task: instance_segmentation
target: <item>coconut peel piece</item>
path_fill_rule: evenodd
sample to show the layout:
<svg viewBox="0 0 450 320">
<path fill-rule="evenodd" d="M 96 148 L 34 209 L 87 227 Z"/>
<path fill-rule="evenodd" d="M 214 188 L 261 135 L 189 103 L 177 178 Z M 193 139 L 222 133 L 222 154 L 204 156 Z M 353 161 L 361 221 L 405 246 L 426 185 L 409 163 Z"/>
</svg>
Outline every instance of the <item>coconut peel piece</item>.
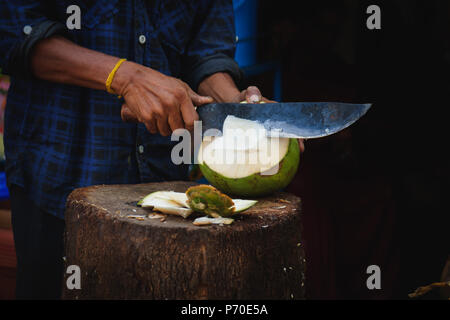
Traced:
<svg viewBox="0 0 450 320">
<path fill-rule="evenodd" d="M 197 212 L 203 213 L 214 218 L 231 216 L 235 211 L 234 203 L 232 199 L 228 196 L 222 193 L 214 187 L 207 185 L 199 185 L 188 188 L 186 192 L 188 199 L 187 203 L 191 209 Z"/>
<path fill-rule="evenodd" d="M 146 217 L 149 219 L 158 219 L 165 218 L 165 215 L 159 214 L 155 212 L 156 213 L 151 213 Z"/>
<path fill-rule="evenodd" d="M 189 208 L 188 203 L 187 205 L 188 198 L 186 194 L 185 193 L 170 191 L 159 191 L 157 197 L 159 198 L 169 200 L 174 202 L 181 206 L 188 208 Z"/>
<path fill-rule="evenodd" d="M 140 220 L 141 221 L 145 220 L 146 216 L 140 215 L 128 215 L 125 217 L 132 219 Z"/>
<path fill-rule="evenodd" d="M 194 220 L 193 224 L 197 226 L 202 226 L 214 224 L 219 224 L 228 225 L 233 223 L 234 221 L 234 219 L 230 218 L 225 218 L 221 217 L 217 218 L 205 217 L 201 217 Z"/>
<path fill-rule="evenodd" d="M 158 211 L 166 214 L 177 215 L 184 217 L 182 218 L 186 218 L 193 212 L 191 208 L 187 208 L 174 201 L 167 198 L 167 192 L 155 192 L 148 195 L 138 202 L 138 206 L 139 205 L 144 208 L 150 208 L 154 211 Z"/>
<path fill-rule="evenodd" d="M 237 199 L 233 199 L 235 209 L 235 213 L 240 213 L 247 210 L 256 204 L 259 201 L 253 200 L 247 200 Z"/>
<path fill-rule="evenodd" d="M 162 193 L 162 192 L 157 191 L 159 192 L 153 192 L 149 194 L 143 198 L 139 201 L 137 203 L 138 206 L 147 207 L 150 202 L 157 198 L 161 198 L 160 197 Z"/>
<path fill-rule="evenodd" d="M 192 205 L 195 209 L 189 206 L 189 201 L 188 192 L 184 193 L 169 191 L 160 191 L 151 193 L 137 203 L 142 207 L 147 208 L 167 214 L 178 215 L 186 218 L 194 211 L 208 214 L 213 217 L 220 217 L 224 215 L 230 215 L 242 212 L 248 209 L 258 202 L 253 200 L 232 199 L 211 186 L 202 185 L 193 187 L 188 190 L 195 200 Z"/>
<path fill-rule="evenodd" d="M 191 209 L 187 208 L 170 206 L 156 205 L 158 206 L 154 205 L 152 210 L 161 212 L 166 214 L 177 215 L 182 217 L 186 219 L 193 211 Z"/>
<path fill-rule="evenodd" d="M 188 197 L 185 193 L 170 191 L 165 192 L 164 191 L 160 192 L 158 197 L 165 198 L 173 201 L 184 207 L 189 208 L 188 201 Z M 255 205 L 258 201 L 254 200 L 238 199 L 232 199 L 235 209 L 234 213 L 239 213 L 244 211 Z"/>
</svg>

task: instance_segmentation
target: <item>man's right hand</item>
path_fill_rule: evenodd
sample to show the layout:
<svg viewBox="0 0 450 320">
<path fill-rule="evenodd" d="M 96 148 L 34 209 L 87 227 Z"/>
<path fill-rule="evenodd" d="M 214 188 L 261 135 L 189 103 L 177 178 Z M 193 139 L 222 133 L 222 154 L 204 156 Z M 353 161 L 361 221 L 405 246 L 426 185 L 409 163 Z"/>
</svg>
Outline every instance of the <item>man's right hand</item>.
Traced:
<svg viewBox="0 0 450 320">
<path fill-rule="evenodd" d="M 194 107 L 213 102 L 213 98 L 197 95 L 187 84 L 180 80 L 163 74 L 150 68 L 132 62 L 124 61 L 116 73 L 111 88 L 118 94 L 124 97 L 125 103 L 122 107 L 121 115 L 123 120 L 129 122 L 139 122 L 144 123 L 149 132 L 154 134 L 158 133 L 164 136 L 169 136 L 175 129 L 184 128 L 193 131 L 194 121 L 198 120 L 198 115 Z"/>
<path fill-rule="evenodd" d="M 198 115 L 195 110 L 194 105 L 198 106 L 212 102 L 213 98 L 200 96 L 191 90 L 187 84 L 175 78 L 167 76 L 150 68 L 131 62 L 125 61 L 118 69 L 110 86 L 115 93 L 124 97 L 125 101 L 121 114 L 123 120 L 143 122 L 151 133 L 159 133 L 167 137 L 173 131 L 179 128 L 193 129 L 194 121 L 198 119 Z M 33 49 L 33 53 L 31 57 L 31 68 L 33 73 L 37 78 L 58 83 L 62 83 L 100 90 L 105 90 L 105 80 L 119 60 L 118 58 L 80 46 L 60 36 L 54 36 L 38 42 Z"/>
</svg>

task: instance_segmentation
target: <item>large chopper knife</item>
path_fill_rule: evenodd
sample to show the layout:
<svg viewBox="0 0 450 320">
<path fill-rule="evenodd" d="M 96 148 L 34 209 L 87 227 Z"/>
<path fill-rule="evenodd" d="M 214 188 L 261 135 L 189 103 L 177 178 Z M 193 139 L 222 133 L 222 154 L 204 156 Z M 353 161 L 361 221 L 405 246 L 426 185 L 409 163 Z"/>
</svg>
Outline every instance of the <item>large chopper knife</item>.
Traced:
<svg viewBox="0 0 450 320">
<path fill-rule="evenodd" d="M 263 124 L 269 136 L 276 136 L 288 138 L 296 138 L 311 139 L 325 137 L 341 131 L 350 126 L 363 116 L 370 108 L 372 104 L 353 104 L 330 102 L 304 102 L 290 103 L 283 103 L 245 104 L 237 103 L 215 103 L 202 106 L 196 109 L 202 122 L 202 131 L 204 135 L 217 135 L 218 131 L 222 130 L 223 123 L 227 116 L 233 116 L 244 119 L 255 121 Z"/>
</svg>

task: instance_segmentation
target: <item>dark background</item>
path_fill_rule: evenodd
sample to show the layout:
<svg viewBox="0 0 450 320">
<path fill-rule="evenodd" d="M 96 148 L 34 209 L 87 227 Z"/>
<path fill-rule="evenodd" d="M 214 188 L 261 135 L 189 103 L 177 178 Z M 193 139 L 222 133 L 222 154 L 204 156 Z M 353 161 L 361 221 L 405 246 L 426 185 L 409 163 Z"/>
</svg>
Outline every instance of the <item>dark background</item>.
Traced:
<svg viewBox="0 0 450 320">
<path fill-rule="evenodd" d="M 309 298 L 368 299 L 408 299 L 407 294 L 414 291 L 417 287 L 439 281 L 445 262 L 450 252 L 448 194 L 449 168 L 447 131 L 449 130 L 447 111 L 450 105 L 450 1 L 416 0 L 367 1 L 349 0 L 317 0 L 313 1 L 259 1 L 258 61 L 280 61 L 282 66 L 283 101 L 337 101 L 374 104 L 368 114 L 354 126 L 332 137 L 307 141 L 299 172 L 288 190 L 302 197 L 304 221 L 303 234 L 308 263 L 307 284 Z M 272 97 L 273 74 L 269 72 L 246 78 L 246 84 L 258 85 L 265 96 Z M 374 264 L 381 267 L 382 290 L 369 291 L 366 286 L 366 267 Z M 381 9 L 382 30 L 367 30 L 367 6 L 377 4 Z"/>
</svg>

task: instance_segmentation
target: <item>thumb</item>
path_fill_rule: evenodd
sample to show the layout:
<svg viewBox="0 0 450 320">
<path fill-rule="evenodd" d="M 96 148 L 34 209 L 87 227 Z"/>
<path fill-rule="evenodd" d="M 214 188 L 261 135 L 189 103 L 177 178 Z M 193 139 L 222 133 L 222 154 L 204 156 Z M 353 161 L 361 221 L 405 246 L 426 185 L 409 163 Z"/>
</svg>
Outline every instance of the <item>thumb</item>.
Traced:
<svg viewBox="0 0 450 320">
<path fill-rule="evenodd" d="M 305 150 L 305 148 L 304 139 L 298 139 L 299 149 L 300 147 L 300 151 L 302 154 Z"/>
<path fill-rule="evenodd" d="M 189 94 L 190 98 L 195 106 L 200 106 L 206 104 L 211 103 L 214 101 L 212 97 L 207 96 L 203 96 L 199 95 L 190 89 L 189 92 Z"/>
<path fill-rule="evenodd" d="M 253 86 L 249 86 L 245 92 L 245 100 L 249 103 L 259 103 L 262 99 L 262 95 L 260 91 L 257 87 Z"/>
</svg>

